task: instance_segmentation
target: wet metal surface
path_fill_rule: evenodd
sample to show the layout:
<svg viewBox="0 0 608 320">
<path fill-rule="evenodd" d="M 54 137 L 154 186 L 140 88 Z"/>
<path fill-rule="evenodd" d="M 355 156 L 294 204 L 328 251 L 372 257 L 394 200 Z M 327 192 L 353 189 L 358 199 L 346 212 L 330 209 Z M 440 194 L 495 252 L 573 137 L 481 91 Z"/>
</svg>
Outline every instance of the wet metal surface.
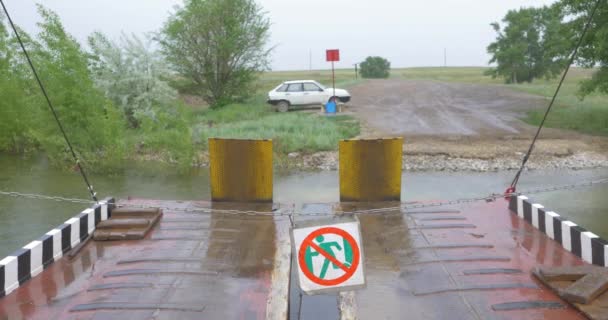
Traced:
<svg viewBox="0 0 608 320">
<path fill-rule="evenodd" d="M 463 217 L 445 216 L 439 216 L 437 217 L 429 217 L 417 218 L 417 220 L 422 221 L 429 221 L 448 220 L 465 220 L 467 219 Z"/>
<path fill-rule="evenodd" d="M 292 261 L 291 280 L 289 294 L 289 319 L 307 320 L 328 319 L 339 319 L 340 313 L 338 302 L 338 295 L 334 293 L 322 294 L 311 296 L 304 294 L 300 289 L 298 285 L 296 257 L 292 257 Z M 326 213 L 330 214 L 333 210 L 333 205 L 329 204 L 305 204 L 297 211 L 303 214 L 310 213 Z M 295 221 L 301 221 L 318 219 L 318 217 L 295 216 Z M 293 253 L 295 256 L 295 249 Z"/>
<path fill-rule="evenodd" d="M 69 310 L 73 312 L 80 311 L 87 311 L 110 310 L 157 310 L 161 311 L 164 310 L 183 311 L 200 313 L 204 311 L 205 307 L 190 306 L 173 304 L 155 303 L 136 303 L 114 302 L 105 302 L 101 303 L 79 304 Z"/>
<path fill-rule="evenodd" d="M 425 213 L 421 215 L 401 212 L 382 215 L 360 215 L 363 243 L 366 256 L 365 264 L 367 288 L 354 292 L 353 301 L 348 303 L 341 299 L 342 310 L 355 315 L 359 319 L 430 319 L 585 319 L 570 307 L 555 309 L 538 304 L 524 305 L 517 304 L 500 306 L 501 304 L 523 301 L 561 301 L 559 297 L 546 288 L 531 276 L 531 270 L 539 265 L 554 266 L 579 265 L 584 264 L 579 258 L 564 250 L 556 243 L 510 213 L 504 200 L 500 199 L 496 202 L 457 206 L 448 209 L 454 210 L 450 216 L 464 217 L 477 228 L 419 229 L 419 217 L 446 216 L 446 210 Z M 519 269 L 519 273 L 501 272 L 465 274 L 466 270 L 475 269 Z M 365 209 L 366 204 L 341 204 L 340 210 Z M 423 221 L 423 225 L 444 224 L 440 221 Z M 343 314 L 342 319 L 349 319 Z"/>
<path fill-rule="evenodd" d="M 256 216 L 239 216 L 214 213 L 188 213 L 165 210 L 163 218 L 145 239 L 136 241 L 90 242 L 73 260 L 61 259 L 50 266 L 39 275 L 0 301 L 0 319 L 183 319 L 266 319 L 270 314 L 285 318 L 287 311 L 287 280 L 279 280 L 283 273 L 285 279 L 289 277 L 289 269 L 280 264 L 278 253 L 285 255 L 284 260 L 289 261 L 288 227 L 290 220 L 286 217 Z M 131 200 L 132 204 L 160 205 L 174 207 L 211 207 L 209 202 L 168 202 Z M 213 208 L 251 210 L 272 212 L 273 204 L 223 204 L 213 204 Z M 194 223 L 200 228 L 193 230 L 170 230 L 165 227 L 190 226 Z M 274 205 L 277 210 L 291 210 L 291 208 Z M 161 240 L 151 241 L 152 237 Z"/>
<path fill-rule="evenodd" d="M 434 224 L 430 225 L 424 224 L 422 225 L 418 225 L 414 227 L 410 227 L 410 229 L 444 229 L 463 228 L 476 228 L 476 226 L 472 224 Z"/>
<path fill-rule="evenodd" d="M 523 271 L 519 269 L 501 268 L 487 268 L 483 269 L 479 269 L 465 270 L 463 272 L 464 275 L 473 275 L 492 274 L 515 274 L 522 273 Z"/>
<path fill-rule="evenodd" d="M 496 311 L 506 311 L 528 309 L 535 309 L 542 308 L 559 309 L 567 307 L 560 302 L 554 301 L 521 301 L 519 302 L 512 302 L 497 304 L 492 306 L 492 309 Z"/>
<path fill-rule="evenodd" d="M 108 284 L 103 284 L 91 286 L 87 291 L 102 290 L 116 289 L 133 288 L 146 288 L 153 287 L 153 283 L 106 283 Z"/>
<path fill-rule="evenodd" d="M 452 249 L 473 248 L 492 248 L 495 247 L 491 244 L 478 243 L 476 244 L 464 243 L 458 244 L 460 243 L 454 243 L 454 244 L 432 245 L 415 247 L 415 249 Z"/>
<path fill-rule="evenodd" d="M 311 296 L 301 295 L 292 265 L 288 217 L 250 216 L 165 212 L 163 218 L 145 239 L 136 241 L 91 242 L 73 259 L 61 259 L 8 296 L 0 300 L 0 319 L 261 319 L 401 319 L 406 316 L 413 319 L 583 319 L 582 315 L 568 306 L 555 294 L 531 276 L 531 270 L 539 266 L 577 266 L 585 263 L 508 211 L 506 202 L 501 199 L 493 203 L 482 203 L 451 208 L 454 216 L 464 217 L 476 229 L 458 228 L 419 229 L 418 215 L 398 211 L 381 214 L 360 214 L 367 287 L 357 291 Z M 395 203 L 311 204 L 300 207 L 278 206 L 281 211 L 311 213 L 358 210 L 367 208 L 394 207 Z M 222 209 L 245 209 L 271 212 L 271 205 L 255 205 L 255 208 L 224 203 Z M 202 202 L 146 202 L 174 206 L 211 206 Z M 426 213 L 422 216 L 445 216 L 445 209 Z M 296 214 L 295 221 L 319 218 Z M 446 225 L 438 221 L 428 220 L 423 225 Z"/>
<path fill-rule="evenodd" d="M 536 284 L 514 283 L 506 283 L 502 284 L 484 284 L 480 285 L 476 284 L 470 285 L 464 285 L 453 287 L 438 288 L 430 290 L 417 290 L 413 291 L 414 296 L 419 296 L 435 294 L 449 292 L 472 291 L 494 290 L 507 289 L 517 289 L 521 288 L 536 289 L 540 288 Z"/>
</svg>

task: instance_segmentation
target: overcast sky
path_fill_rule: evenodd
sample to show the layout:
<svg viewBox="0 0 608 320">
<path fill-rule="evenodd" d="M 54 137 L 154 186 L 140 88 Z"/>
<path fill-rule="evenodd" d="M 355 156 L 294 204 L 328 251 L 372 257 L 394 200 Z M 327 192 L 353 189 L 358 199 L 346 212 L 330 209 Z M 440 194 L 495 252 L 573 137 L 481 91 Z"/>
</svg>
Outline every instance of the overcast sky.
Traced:
<svg viewBox="0 0 608 320">
<path fill-rule="evenodd" d="M 555 2 L 555 0 L 305 0 L 258 0 L 272 21 L 271 42 L 276 48 L 272 56 L 272 69 L 277 70 L 300 70 L 309 68 L 309 58 L 312 54 L 312 69 L 322 69 L 330 66 L 324 60 L 325 49 L 338 47 L 341 51 L 341 61 L 335 67 L 346 68 L 370 55 L 378 55 L 388 58 L 393 67 L 439 66 L 444 64 L 444 48 L 447 49 L 447 63 L 451 66 L 486 66 L 489 59 L 485 48 L 496 36 L 489 24 L 502 18 L 508 10 L 526 6 L 540 6 Z M 67 30 L 83 43 L 92 31 L 101 31 L 113 38 L 119 38 L 121 31 L 138 34 L 158 30 L 177 4 L 181 4 L 182 0 L 4 0 L 16 23 L 30 32 L 36 31 L 35 25 L 38 19 L 34 3 L 42 3 L 59 14 Z"/>
</svg>

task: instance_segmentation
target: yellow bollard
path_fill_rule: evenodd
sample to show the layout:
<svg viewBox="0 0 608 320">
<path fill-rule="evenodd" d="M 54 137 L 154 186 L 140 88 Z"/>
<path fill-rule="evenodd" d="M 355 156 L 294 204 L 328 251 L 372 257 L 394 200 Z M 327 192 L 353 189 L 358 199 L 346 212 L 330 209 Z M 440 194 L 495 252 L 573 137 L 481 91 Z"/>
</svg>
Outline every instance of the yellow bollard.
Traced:
<svg viewBox="0 0 608 320">
<path fill-rule="evenodd" d="M 386 138 L 384 139 L 363 139 L 343 140 L 339 141 L 339 165 L 340 187 L 340 201 L 400 201 L 401 188 L 403 138 Z"/>
<path fill-rule="evenodd" d="M 211 138 L 209 140 L 211 197 L 213 201 L 256 202 L 273 202 L 273 151 L 272 140 L 251 140 Z"/>
</svg>

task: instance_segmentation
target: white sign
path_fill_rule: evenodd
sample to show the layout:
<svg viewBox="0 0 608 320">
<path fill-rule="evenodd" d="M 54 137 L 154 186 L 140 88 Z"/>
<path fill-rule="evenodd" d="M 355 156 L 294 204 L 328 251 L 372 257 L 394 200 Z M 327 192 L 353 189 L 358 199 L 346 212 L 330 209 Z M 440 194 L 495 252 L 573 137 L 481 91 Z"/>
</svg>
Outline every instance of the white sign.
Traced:
<svg viewBox="0 0 608 320">
<path fill-rule="evenodd" d="M 306 226 L 294 228 L 292 232 L 293 241 L 295 248 L 300 288 L 307 294 L 321 293 L 331 291 L 342 291 L 355 289 L 365 286 L 364 269 L 364 258 L 361 240 L 359 221 L 354 218 L 344 222 L 332 220 L 332 222 L 323 224 L 316 222 L 312 227 L 309 222 Z"/>
</svg>

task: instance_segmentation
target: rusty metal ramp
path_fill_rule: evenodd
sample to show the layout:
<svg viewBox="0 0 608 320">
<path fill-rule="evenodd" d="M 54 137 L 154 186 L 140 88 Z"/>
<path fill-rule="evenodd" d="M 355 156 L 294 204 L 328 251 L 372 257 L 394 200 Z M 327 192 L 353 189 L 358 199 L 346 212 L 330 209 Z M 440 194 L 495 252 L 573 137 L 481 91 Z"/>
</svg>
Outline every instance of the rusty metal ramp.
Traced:
<svg viewBox="0 0 608 320">
<path fill-rule="evenodd" d="M 453 207 L 429 208 L 407 211 L 398 209 L 380 214 L 359 214 L 365 257 L 366 288 L 355 291 L 312 296 L 301 295 L 297 286 L 291 286 L 290 319 L 584 319 L 584 317 L 532 276 L 531 271 L 538 266 L 569 266 L 582 265 L 583 261 L 565 250 L 558 244 L 510 213 L 504 200 L 495 202 Z M 300 212 L 304 214 L 309 210 L 330 212 L 355 211 L 386 207 L 400 207 L 399 203 L 355 203 L 336 205 L 305 205 Z M 309 219 L 306 215 L 295 219 Z"/>
<path fill-rule="evenodd" d="M 347 319 L 583 319 L 583 316 L 531 275 L 535 267 L 576 266 L 584 262 L 510 212 L 505 200 L 495 202 L 405 211 L 399 203 L 309 204 L 295 208 L 290 205 L 129 200 L 118 203 L 123 205 L 161 207 L 164 213 L 157 225 L 141 240 L 89 242 L 71 259 L 65 257 L 48 266 L 41 274 L 28 281 L 0 301 L 0 319 Z M 363 244 L 366 287 L 356 291 L 310 296 L 302 295 L 295 280 L 289 230 L 291 223 L 341 212 L 387 207 L 393 209 L 358 214 Z"/>
<path fill-rule="evenodd" d="M 72 260 L 64 258 L 51 265 L 40 275 L 26 283 L 10 295 L 0 300 L 0 319 L 241 319 L 286 318 L 289 269 L 289 254 L 288 217 L 272 216 L 291 208 L 268 204 L 221 204 L 201 202 L 132 201 L 121 204 L 179 208 L 186 211 L 173 211 L 165 209 L 160 221 L 143 240 L 90 242 Z M 255 215 L 229 214 L 233 209 L 260 213 Z M 213 209 L 208 213 L 200 213 L 195 210 L 203 208 Z"/>
</svg>

